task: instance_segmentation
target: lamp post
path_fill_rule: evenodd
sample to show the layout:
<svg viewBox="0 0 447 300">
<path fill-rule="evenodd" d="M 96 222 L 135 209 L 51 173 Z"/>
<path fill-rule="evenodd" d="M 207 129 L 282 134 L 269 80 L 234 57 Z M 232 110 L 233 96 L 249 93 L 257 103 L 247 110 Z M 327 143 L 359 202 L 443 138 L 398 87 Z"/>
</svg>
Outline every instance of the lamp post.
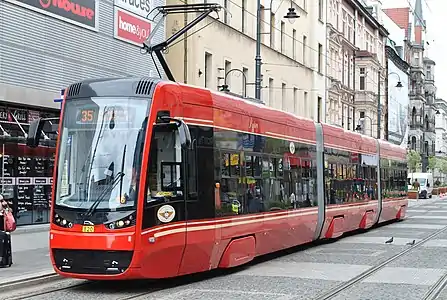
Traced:
<svg viewBox="0 0 447 300">
<path fill-rule="evenodd" d="M 261 96 L 261 67 L 262 63 L 261 52 L 261 26 L 262 22 L 261 13 L 262 13 L 261 6 L 261 0 L 257 0 L 257 11 L 256 42 L 256 46 L 255 69 L 255 98 L 260 100 Z M 290 3 L 290 8 L 288 9 L 288 13 L 283 17 L 288 19 L 291 24 L 300 16 L 297 15 L 293 6 L 293 1 L 291 0 Z M 273 0 L 270 0 L 270 11 L 272 6 Z"/>
</svg>

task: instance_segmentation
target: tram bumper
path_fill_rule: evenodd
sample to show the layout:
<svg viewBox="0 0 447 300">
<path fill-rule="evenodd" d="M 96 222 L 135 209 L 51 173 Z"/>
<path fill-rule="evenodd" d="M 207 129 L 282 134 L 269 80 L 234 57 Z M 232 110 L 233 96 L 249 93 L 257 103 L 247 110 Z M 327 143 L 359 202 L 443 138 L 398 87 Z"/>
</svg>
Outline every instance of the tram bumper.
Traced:
<svg viewBox="0 0 447 300">
<path fill-rule="evenodd" d="M 135 232 L 107 233 L 82 233 L 52 230 L 50 230 L 50 239 L 51 258 L 54 270 L 62 276 L 75 278 L 97 280 L 110 280 L 139 278 L 139 274 L 140 266 L 136 263 L 140 260 L 134 258 L 139 255 L 139 251 L 135 251 Z"/>
</svg>

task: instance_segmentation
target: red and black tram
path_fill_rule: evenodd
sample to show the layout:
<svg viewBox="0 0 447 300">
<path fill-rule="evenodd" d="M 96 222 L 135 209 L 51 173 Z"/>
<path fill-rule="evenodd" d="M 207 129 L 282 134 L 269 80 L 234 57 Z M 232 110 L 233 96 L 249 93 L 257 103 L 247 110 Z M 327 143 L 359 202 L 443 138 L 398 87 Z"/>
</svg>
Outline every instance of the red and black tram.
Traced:
<svg viewBox="0 0 447 300">
<path fill-rule="evenodd" d="M 247 263 L 257 256 L 320 239 L 340 237 L 343 233 L 361 228 L 366 229 L 380 222 L 404 218 L 407 206 L 406 187 L 406 150 L 394 145 L 326 124 L 318 123 L 239 98 L 201 88 L 150 78 L 125 78 L 83 81 L 70 86 L 65 93 L 59 126 L 53 184 L 50 237 L 51 259 L 55 270 L 63 276 L 96 280 L 150 278 L 165 278 L 205 271 L 215 268 L 228 268 Z M 44 118 L 31 124 L 27 144 L 32 147 L 38 146 L 41 132 L 51 131 Z"/>
</svg>

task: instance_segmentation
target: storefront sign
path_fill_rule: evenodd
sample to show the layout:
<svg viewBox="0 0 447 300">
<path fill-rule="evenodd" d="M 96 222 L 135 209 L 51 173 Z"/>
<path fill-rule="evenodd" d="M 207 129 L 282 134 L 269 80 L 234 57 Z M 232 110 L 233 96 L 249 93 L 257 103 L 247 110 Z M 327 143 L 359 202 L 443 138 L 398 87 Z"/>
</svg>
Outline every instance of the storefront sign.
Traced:
<svg viewBox="0 0 447 300">
<path fill-rule="evenodd" d="M 147 18 L 148 15 L 155 6 L 153 0 L 114 0 L 114 4 L 119 7 L 132 13 L 138 15 L 142 17 Z"/>
<path fill-rule="evenodd" d="M 143 42 L 149 37 L 151 30 L 151 22 L 144 18 L 129 13 L 124 10 L 119 8 L 115 6 L 115 22 L 114 26 L 115 38 L 138 46 L 142 46 Z"/>
<path fill-rule="evenodd" d="M 26 8 L 67 22 L 73 24 L 92 30 L 97 31 L 98 29 L 98 21 L 99 1 L 91 0 L 5 0 L 7 1 Z"/>
</svg>

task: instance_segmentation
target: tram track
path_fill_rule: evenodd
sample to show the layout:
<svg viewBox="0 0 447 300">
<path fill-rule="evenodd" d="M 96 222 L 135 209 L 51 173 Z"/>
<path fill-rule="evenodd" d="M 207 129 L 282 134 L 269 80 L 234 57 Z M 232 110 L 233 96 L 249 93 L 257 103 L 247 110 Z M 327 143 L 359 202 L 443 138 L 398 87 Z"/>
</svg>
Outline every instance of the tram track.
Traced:
<svg viewBox="0 0 447 300">
<path fill-rule="evenodd" d="M 331 299 L 339 294 L 352 288 L 361 282 L 374 274 L 378 271 L 384 268 L 393 262 L 418 248 L 430 240 L 447 231 L 447 225 L 445 227 L 434 232 L 408 248 L 398 253 L 387 259 L 381 263 L 370 268 L 358 275 L 349 280 L 338 285 L 316 296 L 313 300 L 324 300 Z M 430 289 L 424 297 L 423 300 L 432 300 L 436 299 L 441 292 L 447 285 L 447 273 L 445 273 Z"/>
<path fill-rule="evenodd" d="M 85 281 L 73 285 L 62 287 L 56 288 L 52 288 L 48 290 L 45 290 L 35 291 L 25 294 L 9 297 L 7 298 L 10 300 L 20 300 L 29 299 L 41 296 L 45 296 L 50 295 L 54 293 L 71 290 L 74 289 L 81 287 L 92 285 L 98 282 L 86 281 Z"/>
</svg>

